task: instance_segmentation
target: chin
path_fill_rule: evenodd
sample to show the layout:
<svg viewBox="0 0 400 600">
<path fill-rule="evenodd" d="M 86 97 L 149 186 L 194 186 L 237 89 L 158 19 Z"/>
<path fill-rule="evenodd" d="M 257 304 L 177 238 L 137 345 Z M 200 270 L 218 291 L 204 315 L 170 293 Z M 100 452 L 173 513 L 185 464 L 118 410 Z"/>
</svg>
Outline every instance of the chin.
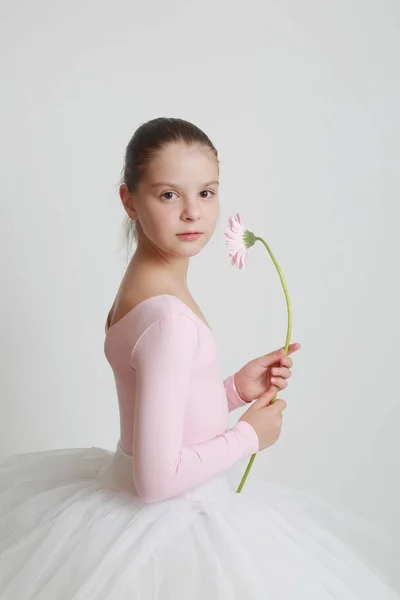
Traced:
<svg viewBox="0 0 400 600">
<path fill-rule="evenodd" d="M 183 257 L 191 257 L 196 255 L 203 249 L 207 242 L 204 238 L 195 241 L 183 243 L 179 243 L 179 247 L 177 249 L 175 246 L 176 254 L 177 254 Z"/>
<path fill-rule="evenodd" d="M 176 253 L 179 255 L 179 256 L 189 258 L 195 256 L 202 250 L 203 246 L 199 246 L 201 247 L 192 247 L 182 251 L 182 249 Z"/>
</svg>

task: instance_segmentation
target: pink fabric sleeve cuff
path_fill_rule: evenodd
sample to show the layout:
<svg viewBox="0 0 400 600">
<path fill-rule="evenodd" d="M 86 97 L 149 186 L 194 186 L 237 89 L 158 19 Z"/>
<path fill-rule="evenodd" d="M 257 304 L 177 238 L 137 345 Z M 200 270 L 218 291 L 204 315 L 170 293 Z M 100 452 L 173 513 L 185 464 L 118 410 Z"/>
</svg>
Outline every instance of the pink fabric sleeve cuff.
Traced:
<svg viewBox="0 0 400 600">
<path fill-rule="evenodd" d="M 239 432 L 241 435 L 241 437 L 244 441 L 244 450 L 243 455 L 244 457 L 257 453 L 259 450 L 259 439 L 257 434 L 255 430 L 251 424 L 243 420 L 239 420 L 236 424 L 232 429 Z"/>
<path fill-rule="evenodd" d="M 236 388 L 234 380 L 234 373 L 224 380 L 224 385 L 228 402 L 229 412 L 235 409 L 246 405 L 251 403 L 242 399 L 239 395 Z"/>
</svg>

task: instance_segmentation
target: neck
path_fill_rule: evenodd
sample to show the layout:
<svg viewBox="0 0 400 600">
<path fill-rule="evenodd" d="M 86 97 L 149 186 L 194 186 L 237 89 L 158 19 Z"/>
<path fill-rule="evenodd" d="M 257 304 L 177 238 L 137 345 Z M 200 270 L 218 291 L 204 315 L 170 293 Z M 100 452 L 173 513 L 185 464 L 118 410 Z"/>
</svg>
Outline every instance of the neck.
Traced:
<svg viewBox="0 0 400 600">
<path fill-rule="evenodd" d="M 163 279 L 166 286 L 171 286 L 172 289 L 188 290 L 187 279 L 188 270 L 190 262 L 190 258 L 184 257 L 167 256 L 154 249 L 139 244 L 130 261 L 128 268 L 129 271 L 134 272 L 145 270 L 153 273 L 155 278 L 159 279 Z"/>
</svg>

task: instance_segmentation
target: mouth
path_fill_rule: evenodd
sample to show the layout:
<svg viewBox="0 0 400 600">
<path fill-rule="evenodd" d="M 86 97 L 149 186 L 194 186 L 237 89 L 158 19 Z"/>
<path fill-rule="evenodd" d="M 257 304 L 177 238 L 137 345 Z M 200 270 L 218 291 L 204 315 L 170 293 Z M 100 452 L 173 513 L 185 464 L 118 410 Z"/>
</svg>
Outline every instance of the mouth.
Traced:
<svg viewBox="0 0 400 600">
<path fill-rule="evenodd" d="M 199 238 L 202 234 L 202 232 L 197 232 L 191 231 L 189 232 L 177 234 L 177 237 L 181 238 L 182 240 L 186 240 L 190 241 L 191 240 L 195 240 Z"/>
</svg>

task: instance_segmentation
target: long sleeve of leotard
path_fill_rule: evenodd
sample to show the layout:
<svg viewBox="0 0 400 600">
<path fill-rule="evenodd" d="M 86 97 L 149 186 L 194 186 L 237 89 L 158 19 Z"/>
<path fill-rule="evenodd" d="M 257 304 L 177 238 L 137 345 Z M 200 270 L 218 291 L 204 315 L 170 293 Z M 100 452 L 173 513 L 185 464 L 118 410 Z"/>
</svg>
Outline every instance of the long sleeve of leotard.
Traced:
<svg viewBox="0 0 400 600">
<path fill-rule="evenodd" d="M 134 482 L 140 496 L 146 502 L 156 502 L 189 491 L 225 471 L 236 462 L 257 452 L 259 448 L 259 440 L 255 429 L 246 421 L 238 421 L 235 426 L 204 442 L 191 445 L 183 445 L 185 408 L 198 346 L 198 325 L 189 317 L 179 313 L 161 317 L 150 325 L 141 336 L 132 351 L 131 366 L 136 370 L 136 397 L 134 418 L 133 467 Z"/>
<path fill-rule="evenodd" d="M 233 410 L 250 404 L 250 402 L 243 400 L 239 395 L 237 391 L 234 379 L 234 375 L 230 375 L 230 376 L 226 378 L 223 382 L 227 398 L 229 413 Z"/>
</svg>

